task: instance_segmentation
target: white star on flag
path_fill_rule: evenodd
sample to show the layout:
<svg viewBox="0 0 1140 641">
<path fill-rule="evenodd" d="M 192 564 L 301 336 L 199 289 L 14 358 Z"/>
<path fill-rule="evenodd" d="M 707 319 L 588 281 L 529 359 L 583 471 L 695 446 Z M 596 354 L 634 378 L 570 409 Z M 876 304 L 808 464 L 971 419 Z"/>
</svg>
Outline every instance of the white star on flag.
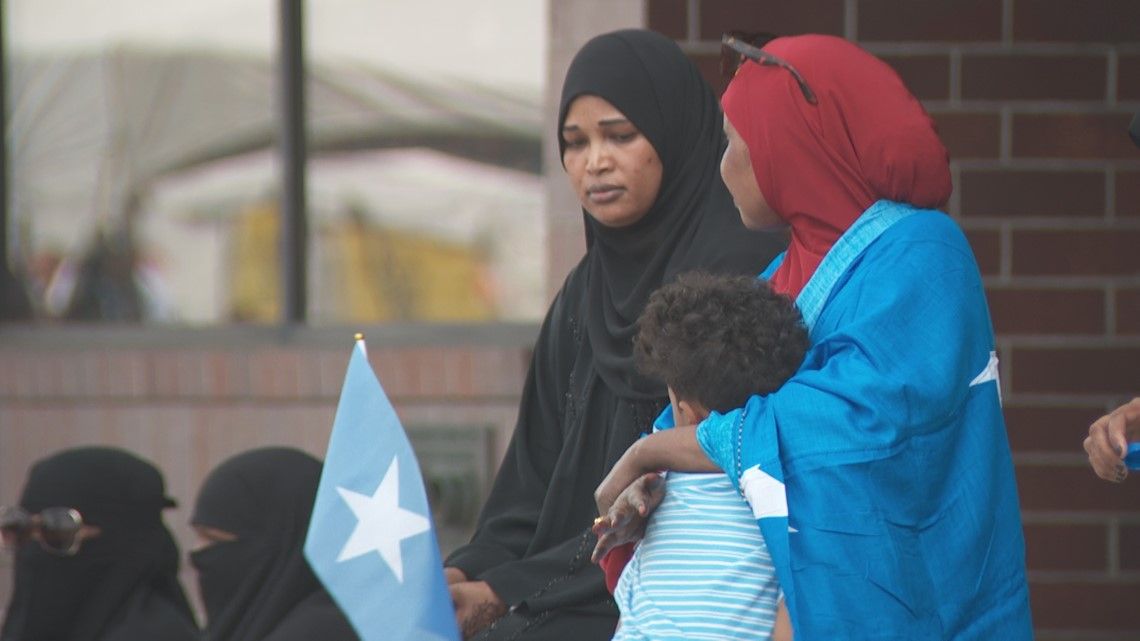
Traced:
<svg viewBox="0 0 1140 641">
<path fill-rule="evenodd" d="M 343 562 L 375 550 L 391 569 L 399 582 L 403 584 L 403 571 L 401 544 L 403 540 L 429 531 L 431 526 L 429 519 L 423 515 L 403 509 L 399 505 L 398 457 L 394 457 L 380 484 L 371 497 L 337 486 L 337 491 L 353 512 L 358 521 L 356 526 L 337 558 L 337 562 Z"/>
</svg>

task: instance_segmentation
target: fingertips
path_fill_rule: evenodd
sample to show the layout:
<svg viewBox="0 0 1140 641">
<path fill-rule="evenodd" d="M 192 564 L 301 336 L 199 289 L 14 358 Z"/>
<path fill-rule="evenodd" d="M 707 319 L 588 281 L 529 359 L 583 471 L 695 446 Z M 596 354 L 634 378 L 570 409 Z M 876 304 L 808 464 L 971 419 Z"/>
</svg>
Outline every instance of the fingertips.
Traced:
<svg viewBox="0 0 1140 641">
<path fill-rule="evenodd" d="M 591 562 L 597 564 L 608 552 L 612 545 L 612 534 L 607 534 L 600 537 L 591 555 Z"/>
</svg>

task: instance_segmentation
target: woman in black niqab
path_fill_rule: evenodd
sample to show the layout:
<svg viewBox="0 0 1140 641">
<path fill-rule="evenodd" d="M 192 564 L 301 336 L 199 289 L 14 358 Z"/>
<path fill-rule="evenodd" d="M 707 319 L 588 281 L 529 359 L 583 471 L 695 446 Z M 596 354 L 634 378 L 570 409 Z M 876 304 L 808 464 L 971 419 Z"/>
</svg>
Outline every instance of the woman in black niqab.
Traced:
<svg viewBox="0 0 1140 641">
<path fill-rule="evenodd" d="M 241 453 L 221 463 L 207 476 L 200 490 L 191 523 L 200 532 L 224 533 L 225 539 L 214 539 L 189 554 L 198 575 L 200 592 L 207 615 L 205 638 L 211 641 L 356 641 L 357 637 L 347 620 L 318 581 L 302 553 L 322 468 L 321 462 L 303 451 L 282 447 L 267 447 Z"/>
<path fill-rule="evenodd" d="M 40 461 L 31 468 L 19 505 L 31 515 L 51 507 L 70 507 L 80 512 L 85 524 L 99 528 L 100 534 L 83 542 L 74 556 L 52 555 L 34 541 L 23 542 L 16 551 L 13 595 L 7 610 L 1 638 L 5 641 L 133 641 L 143 639 L 190 640 L 198 637 L 193 615 L 177 577 L 179 554 L 174 539 L 162 521 L 162 510 L 175 504 L 166 496 L 162 476 L 153 465 L 123 450 L 96 447 L 70 449 Z"/>
<path fill-rule="evenodd" d="M 671 40 L 653 32 L 628 29 L 595 37 L 578 52 L 567 73 L 560 102 L 559 133 L 574 100 L 587 94 L 600 97 L 618 109 L 650 142 L 662 163 L 662 183 L 650 210 L 630 226 L 608 227 L 583 210 L 588 251 L 566 279 L 542 324 L 525 386 L 515 432 L 471 542 L 455 551 L 446 561 L 453 594 L 466 582 L 485 582 L 510 611 L 486 627 L 477 639 L 610 639 L 618 616 L 599 569 L 588 562 L 594 539 L 588 528 L 596 515 L 592 492 L 615 461 L 651 423 L 667 402 L 666 386 L 636 373 L 631 349 L 636 322 L 650 293 L 682 272 L 695 269 L 734 274 L 758 274 L 784 245 L 783 237 L 747 231 L 719 175 L 719 163 L 725 144 L 720 110 L 715 96 L 694 65 Z"/>
</svg>

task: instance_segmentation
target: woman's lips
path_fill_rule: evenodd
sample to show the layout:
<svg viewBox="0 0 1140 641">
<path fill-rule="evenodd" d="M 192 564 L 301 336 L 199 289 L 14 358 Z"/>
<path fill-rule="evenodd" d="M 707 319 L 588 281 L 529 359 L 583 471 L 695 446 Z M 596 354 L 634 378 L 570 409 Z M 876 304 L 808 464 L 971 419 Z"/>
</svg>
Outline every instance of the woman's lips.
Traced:
<svg viewBox="0 0 1140 641">
<path fill-rule="evenodd" d="M 591 203 L 602 205 L 611 203 L 618 199 L 624 193 L 624 189 L 618 186 L 612 185 L 602 185 L 587 188 L 587 196 Z"/>
</svg>

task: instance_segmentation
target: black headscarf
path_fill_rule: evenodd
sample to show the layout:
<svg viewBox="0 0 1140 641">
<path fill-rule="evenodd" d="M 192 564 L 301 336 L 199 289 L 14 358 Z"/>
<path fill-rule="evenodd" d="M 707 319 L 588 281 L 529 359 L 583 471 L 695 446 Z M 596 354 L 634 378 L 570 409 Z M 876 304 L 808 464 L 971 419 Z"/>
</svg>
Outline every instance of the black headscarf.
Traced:
<svg viewBox="0 0 1140 641">
<path fill-rule="evenodd" d="M 597 513 L 592 493 L 613 464 L 651 423 L 668 399 L 664 385 L 637 376 L 631 352 L 635 323 L 651 291 L 689 269 L 740 274 L 759 274 L 785 243 L 780 236 L 750 232 L 744 227 L 719 174 L 719 158 L 725 144 L 717 101 L 691 61 L 668 39 L 647 31 L 620 31 L 595 38 L 585 45 L 572 62 L 564 86 L 559 127 L 575 97 L 595 94 L 620 110 L 648 138 L 663 164 L 662 184 L 653 206 L 641 220 L 623 229 L 606 228 L 585 213 L 588 252 L 568 276 L 548 312 L 538 336 L 519 407 L 518 422 L 471 541 L 453 552 L 445 563 L 486 584 L 513 609 L 477 639 L 568 639 L 600 641 L 612 638 L 617 614 L 598 567 L 588 561 L 595 540 L 588 527 Z"/>
<path fill-rule="evenodd" d="M 623 398 L 646 400 L 664 395 L 663 385 L 635 373 L 631 346 L 637 320 L 650 293 L 680 273 L 694 268 L 735 273 L 758 273 L 782 240 L 774 235 L 747 231 L 719 175 L 719 163 L 725 147 L 721 112 L 716 98 L 695 67 L 673 41 L 655 32 L 625 29 L 595 37 L 578 52 L 567 73 L 560 102 L 559 133 L 574 98 L 587 94 L 602 97 L 624 114 L 651 143 L 663 164 L 662 187 L 650 211 L 636 223 L 622 228 L 605 227 L 584 211 L 589 264 L 589 315 L 584 319 L 599 373 L 611 389 Z M 564 150 L 564 139 L 559 135 L 560 152 Z"/>
<path fill-rule="evenodd" d="M 237 535 L 234 541 L 216 543 L 191 553 L 191 561 L 198 571 L 200 591 L 207 613 L 206 639 L 220 641 L 260 641 L 272 633 L 275 640 L 292 638 L 281 624 L 301 606 L 319 596 L 330 609 L 334 608 L 303 556 L 303 547 L 323 465 L 311 455 L 292 448 L 272 447 L 248 451 L 226 460 L 211 472 L 200 489 L 191 524 L 216 528 Z M 322 636 L 330 641 L 352 635 L 345 619 L 338 612 L 336 629 Z"/>
<path fill-rule="evenodd" d="M 172 639 L 195 631 L 193 615 L 177 578 L 179 556 L 176 544 L 162 521 L 161 510 L 174 505 L 166 496 L 162 476 L 154 466 L 123 450 L 92 447 L 67 450 L 34 464 L 20 500 L 21 507 L 32 514 L 50 507 L 69 507 L 78 510 L 87 524 L 101 528 L 100 535 L 84 542 L 75 557 L 54 556 L 41 549 L 36 542 L 27 542 L 18 549 L 15 567 L 15 590 L 5 618 L 2 639 L 15 641 L 90 640 L 104 638 L 115 625 L 122 636 L 140 632 L 123 618 L 133 599 L 142 599 L 149 607 L 146 630 L 160 629 Z"/>
</svg>

